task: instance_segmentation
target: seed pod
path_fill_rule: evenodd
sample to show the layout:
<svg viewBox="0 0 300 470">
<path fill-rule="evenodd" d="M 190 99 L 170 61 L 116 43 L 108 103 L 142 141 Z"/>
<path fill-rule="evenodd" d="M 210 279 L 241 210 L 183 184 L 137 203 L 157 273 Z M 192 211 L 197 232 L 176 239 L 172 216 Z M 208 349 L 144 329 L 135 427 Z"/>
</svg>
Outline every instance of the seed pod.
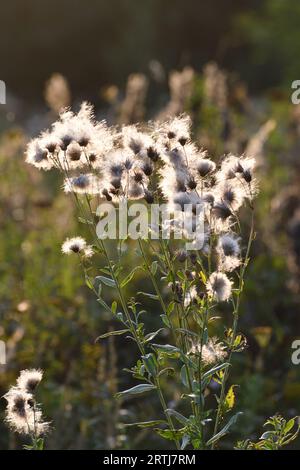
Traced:
<svg viewBox="0 0 300 470">
<path fill-rule="evenodd" d="M 143 181 L 143 177 L 142 173 L 138 172 L 137 171 L 134 175 L 134 181 L 137 183 L 141 183 Z"/>
<path fill-rule="evenodd" d="M 158 159 L 159 155 L 157 151 L 151 146 L 147 149 L 147 154 L 150 159 L 154 162 L 156 162 Z"/>
<path fill-rule="evenodd" d="M 96 161 L 97 157 L 98 156 L 94 153 L 90 153 L 88 156 L 89 161 L 92 163 L 94 163 Z"/>
<path fill-rule="evenodd" d="M 213 208 L 214 215 L 222 220 L 225 220 L 232 215 L 232 213 L 229 207 L 225 204 L 221 202 L 222 203 L 217 203 Z"/>
<path fill-rule="evenodd" d="M 247 183 L 250 183 L 252 180 L 252 176 L 250 170 L 244 170 L 243 173 L 243 177 Z"/>
<path fill-rule="evenodd" d="M 66 135 L 62 137 L 61 141 L 62 141 L 61 145 L 60 145 L 62 150 L 65 151 L 70 143 L 71 143 L 72 139 L 70 136 Z"/>
<path fill-rule="evenodd" d="M 183 147 L 187 142 L 188 138 L 187 140 L 187 137 L 183 136 L 179 138 L 178 141 Z"/>
<path fill-rule="evenodd" d="M 188 188 L 192 190 L 196 189 L 197 185 L 196 181 L 192 178 L 190 178 L 187 183 L 187 186 L 190 187 Z"/>
<path fill-rule="evenodd" d="M 78 144 L 83 147 L 86 147 L 87 146 L 89 142 L 89 138 L 87 136 L 83 136 L 78 140 Z"/>
<path fill-rule="evenodd" d="M 150 176 L 153 172 L 153 166 L 149 163 L 144 163 L 142 166 L 142 170 L 146 176 Z"/>
<path fill-rule="evenodd" d="M 57 144 L 54 142 L 49 142 L 46 146 L 46 147 L 49 152 L 50 153 L 54 153 L 54 152 L 56 149 Z"/>
<path fill-rule="evenodd" d="M 173 131 L 169 131 L 167 135 L 169 139 L 171 139 L 175 138 L 176 135 Z"/>
<path fill-rule="evenodd" d="M 121 178 L 115 177 L 113 179 L 112 177 L 111 184 L 115 189 L 119 189 L 121 186 Z"/>
<path fill-rule="evenodd" d="M 103 189 L 102 193 L 104 197 L 105 196 L 107 200 L 107 201 L 111 201 L 112 199 L 112 198 L 109 194 L 108 190 L 107 189 Z"/>
<path fill-rule="evenodd" d="M 79 161 L 81 156 L 81 148 L 75 143 L 72 144 L 68 146 L 67 154 L 71 161 Z"/>
</svg>

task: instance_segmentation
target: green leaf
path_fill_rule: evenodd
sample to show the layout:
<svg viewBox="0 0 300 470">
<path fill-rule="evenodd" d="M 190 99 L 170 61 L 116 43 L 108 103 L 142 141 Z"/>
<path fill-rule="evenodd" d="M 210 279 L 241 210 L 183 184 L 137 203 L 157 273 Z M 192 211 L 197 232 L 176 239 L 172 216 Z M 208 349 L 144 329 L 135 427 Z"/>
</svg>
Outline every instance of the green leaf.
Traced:
<svg viewBox="0 0 300 470">
<path fill-rule="evenodd" d="M 178 328 L 174 331 L 177 331 L 185 335 L 194 337 L 198 338 L 199 335 L 194 332 L 191 331 L 187 329 L 182 328 Z"/>
<path fill-rule="evenodd" d="M 203 380 L 209 379 L 211 377 L 217 372 L 229 366 L 231 364 L 227 363 L 223 363 L 223 364 L 216 366 L 211 369 L 205 373 L 203 374 L 202 379 Z"/>
<path fill-rule="evenodd" d="M 111 312 L 111 309 L 110 308 L 106 303 L 100 296 L 98 299 L 97 297 L 97 302 L 98 302 L 106 309 Z"/>
<path fill-rule="evenodd" d="M 178 270 L 177 273 L 178 278 L 182 280 L 183 281 L 185 281 L 186 278 L 184 274 L 181 270 Z"/>
<path fill-rule="evenodd" d="M 116 336 L 120 335 L 125 334 L 125 333 L 131 331 L 128 329 L 125 329 L 121 330 L 111 331 L 97 337 L 95 341 L 95 342 L 99 340 L 99 339 L 103 339 L 112 336 Z"/>
<path fill-rule="evenodd" d="M 110 276 L 111 273 L 109 269 L 103 268 L 102 267 L 99 271 L 105 274 Z"/>
<path fill-rule="evenodd" d="M 133 278 L 135 274 L 140 268 L 140 266 L 136 266 L 123 280 L 120 285 L 121 288 L 124 288 Z"/>
<path fill-rule="evenodd" d="M 166 316 L 168 315 L 162 314 L 160 316 L 164 324 L 169 328 L 171 328 L 171 324 L 169 318 Z"/>
<path fill-rule="evenodd" d="M 284 434 L 286 434 L 294 427 L 295 423 L 295 419 L 293 418 L 291 419 L 287 422 L 287 423 L 284 428 Z"/>
<path fill-rule="evenodd" d="M 170 375 L 174 375 L 175 371 L 174 368 L 170 367 L 165 367 L 167 368 L 162 369 L 158 374 L 157 376 L 159 377 L 165 374 Z"/>
<path fill-rule="evenodd" d="M 153 421 L 148 421 L 132 423 L 124 424 L 124 426 L 129 427 L 138 426 L 136 427 L 145 428 L 156 426 L 162 424 L 167 424 L 165 420 L 151 420 Z"/>
<path fill-rule="evenodd" d="M 110 278 L 103 276 L 97 276 L 96 275 L 95 280 L 99 281 L 109 287 L 116 287 L 116 284 L 114 280 Z"/>
<path fill-rule="evenodd" d="M 175 302 L 173 301 L 171 301 L 168 306 L 167 309 L 167 315 L 170 315 L 173 311 L 175 306 Z"/>
<path fill-rule="evenodd" d="M 165 439 L 170 440 L 180 440 L 183 436 L 185 433 L 185 429 L 174 430 L 174 431 L 167 429 L 160 429 L 156 428 L 155 430 L 157 433 L 158 434 Z"/>
<path fill-rule="evenodd" d="M 143 291 L 140 291 L 136 294 L 141 295 L 142 295 L 154 300 L 159 300 L 158 296 L 154 294 L 142 292 Z"/>
<path fill-rule="evenodd" d="M 152 344 L 152 347 L 159 350 L 159 351 L 168 352 L 172 352 L 170 353 L 176 352 L 180 352 L 180 349 L 172 345 L 167 344 L 163 345 L 157 344 Z"/>
<path fill-rule="evenodd" d="M 189 437 L 186 433 L 182 438 L 182 440 L 180 448 L 182 450 L 184 450 L 189 443 L 190 441 L 190 435 Z"/>
<path fill-rule="evenodd" d="M 140 384 L 131 388 L 118 393 L 115 396 L 115 398 L 122 398 L 129 397 L 135 395 L 141 394 L 156 389 L 156 386 L 155 386 L 151 384 Z"/>
<path fill-rule="evenodd" d="M 36 442 L 37 448 L 37 450 L 43 450 L 44 446 L 44 440 L 43 438 L 39 438 L 39 440 L 38 438 Z"/>
<path fill-rule="evenodd" d="M 173 409 L 166 409 L 166 411 L 165 411 L 169 416 L 173 416 L 176 420 L 180 422 L 181 424 L 186 425 L 189 423 L 189 420 L 181 414 L 175 410 Z"/>
<path fill-rule="evenodd" d="M 142 357 L 142 359 L 145 366 L 149 374 L 155 377 L 157 372 L 157 361 L 154 355 L 155 354 L 150 353 Z"/>
<path fill-rule="evenodd" d="M 218 433 L 209 440 L 207 441 L 206 445 L 208 446 L 215 443 L 216 442 L 225 435 L 227 434 L 231 426 L 235 424 L 239 416 L 243 414 L 242 412 L 238 412 L 233 416 L 231 418 L 228 422 L 219 433 Z"/>
<path fill-rule="evenodd" d="M 189 384 L 187 370 L 186 365 L 183 365 L 181 369 L 180 374 L 181 381 L 185 387 L 189 387 Z"/>
<path fill-rule="evenodd" d="M 94 287 L 89 277 L 87 275 L 85 278 L 86 285 L 90 288 L 89 289 L 93 290 L 94 288 Z"/>
<path fill-rule="evenodd" d="M 261 440 L 270 439 L 268 438 L 272 437 L 276 435 L 276 432 L 274 431 L 267 431 L 265 432 L 261 435 L 259 439 Z"/>
<path fill-rule="evenodd" d="M 163 328 L 158 329 L 157 331 L 149 333 L 145 336 L 145 342 L 149 342 L 150 341 L 160 333 L 160 332 L 166 330 Z"/>
<path fill-rule="evenodd" d="M 157 271 L 158 266 L 158 262 L 157 261 L 153 261 L 150 268 L 152 274 L 155 275 Z"/>
</svg>

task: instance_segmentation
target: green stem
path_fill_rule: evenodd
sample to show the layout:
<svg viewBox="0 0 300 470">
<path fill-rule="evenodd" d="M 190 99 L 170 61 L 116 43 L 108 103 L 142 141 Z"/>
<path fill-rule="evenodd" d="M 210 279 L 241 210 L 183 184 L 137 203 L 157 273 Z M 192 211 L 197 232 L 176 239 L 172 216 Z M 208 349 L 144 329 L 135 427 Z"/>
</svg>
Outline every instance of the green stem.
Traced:
<svg viewBox="0 0 300 470">
<path fill-rule="evenodd" d="M 231 365 L 232 357 L 232 351 L 234 343 L 236 338 L 238 322 L 239 315 L 239 311 L 241 295 L 243 290 L 243 283 L 246 269 L 248 264 L 250 251 L 251 247 L 254 237 L 254 210 L 251 205 L 252 214 L 251 212 L 251 225 L 249 237 L 244 262 L 241 266 L 240 274 L 239 279 L 239 286 L 237 294 L 237 298 L 235 306 L 233 313 L 234 318 L 233 323 L 231 335 L 230 347 L 230 351 L 227 362 Z M 229 365 L 226 369 L 222 380 L 221 389 L 215 424 L 214 428 L 213 437 L 217 434 L 220 421 L 222 416 L 223 404 L 225 397 L 226 383 L 228 379 L 229 375 Z M 214 449 L 215 443 L 213 443 L 211 447 L 212 451 Z"/>
</svg>

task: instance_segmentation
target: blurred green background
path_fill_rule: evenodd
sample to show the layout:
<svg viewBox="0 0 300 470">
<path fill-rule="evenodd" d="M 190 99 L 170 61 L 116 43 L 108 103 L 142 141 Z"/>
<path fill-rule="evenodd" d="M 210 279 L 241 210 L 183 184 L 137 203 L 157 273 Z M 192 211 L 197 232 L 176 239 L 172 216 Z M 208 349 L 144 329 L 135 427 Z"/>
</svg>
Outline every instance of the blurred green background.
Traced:
<svg viewBox="0 0 300 470">
<path fill-rule="evenodd" d="M 121 369 L 133 365 L 137 357 L 134 345 L 124 339 L 112 339 L 95 344 L 97 336 L 117 326 L 102 310 L 85 286 L 76 261 L 62 257 L 60 247 L 65 237 L 84 231 L 77 221 L 71 200 L 61 192 L 61 175 L 40 173 L 23 162 L 25 142 L 56 119 L 58 107 L 71 104 L 76 108 L 83 98 L 95 103 L 97 116 L 113 123 L 128 123 L 187 111 L 192 115 L 196 140 L 217 160 L 225 152 L 247 152 L 256 155 L 259 162 L 260 195 L 257 201 L 257 230 L 242 308 L 240 329 L 248 339 L 247 351 L 236 357 L 232 381 L 239 384 L 237 407 L 245 413 L 234 432 L 222 445 L 231 449 L 236 439 L 257 438 L 261 433 L 261 426 L 267 417 L 278 411 L 287 417 L 299 414 L 300 367 L 291 363 L 292 341 L 300 337 L 300 191 L 299 187 L 300 107 L 291 103 L 291 82 L 300 78 L 298 51 L 300 47 L 300 4 L 292 0 L 185 0 L 143 0 L 92 0 L 12 1 L 1 5 L 2 24 L 0 34 L 1 78 L 7 85 L 7 104 L 0 106 L 0 337 L 7 344 L 7 365 L 0 365 L 0 395 L 4 394 L 22 368 L 39 367 L 45 369 L 45 380 L 38 393 L 46 414 L 53 421 L 53 430 L 46 442 L 49 449 L 156 448 L 167 444 L 145 430 L 137 432 L 124 427 L 123 423 L 155 418 L 160 412 L 155 396 L 118 403 L 112 398 L 115 392 L 132 384 L 128 375 Z M 0 449 L 20 448 L 21 440 L 9 432 L 0 420 Z M 145 321 L 150 332 L 158 327 L 160 310 L 155 303 L 148 301 L 145 306 L 148 312 Z M 165 383 L 168 399 L 177 401 L 179 392 L 173 382 Z M 138 276 L 129 296 L 146 284 L 151 293 L 151 286 L 146 279 Z M 126 255 L 128 266 L 136 264 L 138 256 L 130 246 Z M 223 311 L 225 322 L 231 318 Z M 1 400 L 1 414 L 6 403 Z M 299 440 L 293 447 L 300 449 Z"/>
</svg>

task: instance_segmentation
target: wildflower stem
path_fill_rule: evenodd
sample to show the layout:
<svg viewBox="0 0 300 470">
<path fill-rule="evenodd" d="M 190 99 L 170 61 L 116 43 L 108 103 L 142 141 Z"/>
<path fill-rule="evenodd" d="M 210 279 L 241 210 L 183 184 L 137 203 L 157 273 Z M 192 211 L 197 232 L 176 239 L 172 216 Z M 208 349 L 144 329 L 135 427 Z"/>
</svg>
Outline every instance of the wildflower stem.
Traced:
<svg viewBox="0 0 300 470">
<path fill-rule="evenodd" d="M 241 266 L 239 280 L 239 286 L 237 294 L 237 298 L 234 311 L 233 312 L 234 319 L 233 320 L 232 330 L 230 338 L 230 350 L 227 362 L 228 362 L 229 366 L 225 370 L 224 375 L 222 380 L 220 396 L 218 405 L 216 418 L 214 428 L 213 437 L 217 434 L 218 430 L 223 411 L 226 388 L 226 383 L 228 379 L 229 375 L 229 368 L 231 364 L 232 359 L 232 355 L 234 343 L 236 338 L 239 314 L 240 301 L 243 288 L 245 272 L 248 264 L 250 251 L 252 243 L 254 239 L 254 209 L 251 204 L 251 224 L 247 247 L 245 256 L 244 261 Z M 213 442 L 211 446 L 211 450 L 213 450 L 215 446 L 215 442 Z"/>
<path fill-rule="evenodd" d="M 170 255 L 168 247 L 166 247 L 163 239 L 161 243 L 167 266 L 171 274 L 172 278 L 173 288 L 175 294 L 176 291 L 176 275 L 172 263 L 170 259 Z M 179 325 L 181 329 L 186 329 L 185 318 L 185 312 L 181 301 L 178 297 L 176 300 L 176 308 Z M 190 368 L 188 362 L 184 359 L 184 365 L 185 363 L 186 369 L 189 389 L 191 394 L 193 392 L 192 385 L 191 373 Z M 186 337 L 184 334 L 182 341 L 183 359 L 185 356 L 188 350 L 186 339 Z M 198 412 L 197 411 L 197 407 L 192 400 L 191 406 L 193 413 L 197 416 Z"/>
<path fill-rule="evenodd" d="M 153 286 L 158 297 L 164 314 L 167 315 L 167 309 L 161 294 L 154 275 L 153 274 L 144 250 L 142 241 L 138 238 L 139 245 L 146 268 L 148 272 L 152 282 Z"/>
</svg>

